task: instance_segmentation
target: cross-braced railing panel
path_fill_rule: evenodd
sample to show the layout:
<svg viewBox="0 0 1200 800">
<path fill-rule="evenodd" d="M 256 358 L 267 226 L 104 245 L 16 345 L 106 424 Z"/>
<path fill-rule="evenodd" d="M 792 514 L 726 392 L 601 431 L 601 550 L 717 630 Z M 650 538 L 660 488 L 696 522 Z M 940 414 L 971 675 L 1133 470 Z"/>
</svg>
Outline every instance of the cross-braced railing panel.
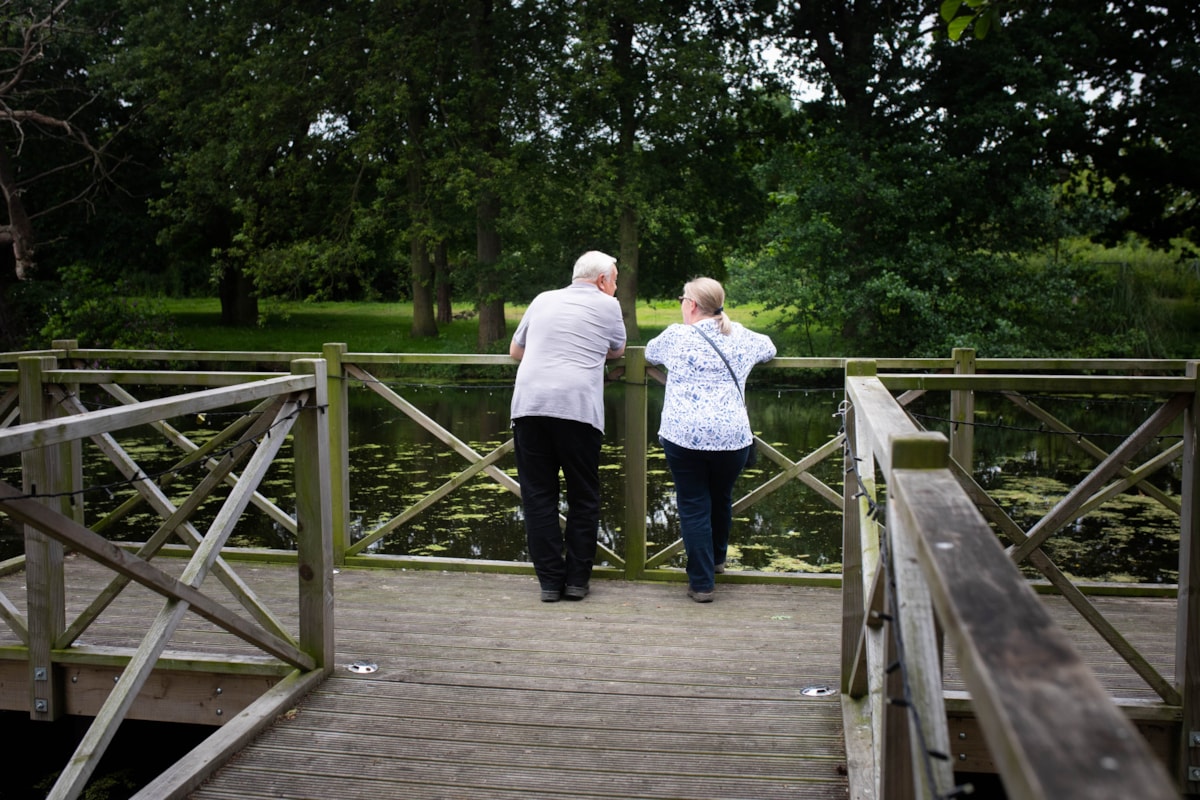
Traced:
<svg viewBox="0 0 1200 800">
<path fill-rule="evenodd" d="M 330 669 L 333 652 L 331 510 L 327 469 L 328 433 L 324 361 L 296 361 L 293 375 L 205 380 L 176 372 L 174 383 L 224 386 L 138 402 L 116 385 L 114 373 L 58 370 L 50 357 L 21 359 L 19 392 L 20 423 L 0 429 L 0 455 L 23 453 L 23 487 L 0 482 L 0 511 L 26 528 L 27 614 L 7 597 L 0 598 L 0 614 L 28 652 L 31 716 L 49 720 L 62 715 L 65 688 L 59 666 L 86 649 L 78 638 L 132 582 L 161 596 L 163 605 L 137 645 L 116 654 L 108 647 L 107 660 L 118 659 L 121 666 L 116 682 L 50 796 L 76 798 L 163 656 L 186 614 L 193 613 L 280 664 L 278 673 L 320 677 Z M 297 496 L 298 632 L 292 634 L 221 555 L 223 549 L 284 445 L 295 439 Z M 119 546 L 78 520 L 69 498 L 83 491 L 61 467 L 59 454 L 84 437 L 91 439 L 162 521 L 153 535 L 135 551 Z M 200 479 L 178 505 L 142 468 L 113 434 L 142 425 L 165 426 L 167 418 L 257 403 L 256 411 L 217 436 L 226 442 L 221 450 L 193 445 L 178 466 L 204 465 Z M 114 577 L 68 626 L 64 596 L 67 551 L 84 556 L 111 571 Z M 89 382 L 105 384 L 126 405 L 89 412 L 79 401 L 72 387 Z M 178 576 L 150 562 L 174 535 L 191 551 Z M 195 511 L 227 480 L 232 485 L 202 533 L 192 521 Z M 269 692 L 256 724 L 266 724 L 280 705 L 296 696 Z M 215 574 L 240 612 L 202 588 L 209 574 Z M 308 689 L 312 680 L 288 681 L 295 693 Z M 243 671 L 249 662 L 240 653 L 229 662 Z M 244 462 L 243 472 L 234 478 L 233 468 Z M 148 379 L 167 383 L 162 374 Z"/>
</svg>

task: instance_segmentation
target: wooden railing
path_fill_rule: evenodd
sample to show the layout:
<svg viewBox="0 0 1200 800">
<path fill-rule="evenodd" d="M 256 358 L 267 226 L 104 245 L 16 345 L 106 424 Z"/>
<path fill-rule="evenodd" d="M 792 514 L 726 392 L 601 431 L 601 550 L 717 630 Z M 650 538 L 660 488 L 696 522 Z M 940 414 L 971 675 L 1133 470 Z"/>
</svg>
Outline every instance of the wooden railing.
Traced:
<svg viewBox="0 0 1200 800">
<path fill-rule="evenodd" d="M 857 491 L 845 491 L 843 587 L 843 681 L 848 737 L 868 741 L 851 760 L 875 797 L 945 797 L 955 792 L 943 681 L 945 645 L 954 653 L 970 695 L 967 700 L 1010 798 L 1162 798 L 1178 796 L 1174 781 L 1080 658 L 1067 635 L 1051 618 L 1016 565 L 1027 558 L 1162 699 L 1149 711 L 1156 720 L 1178 719 L 1177 749 L 1164 762 L 1178 765 L 1178 784 L 1188 793 L 1197 792 L 1197 693 L 1200 689 L 1200 665 L 1196 662 L 1200 526 L 1197 521 L 1197 362 L 1186 365 L 1186 375 L 1176 377 L 977 375 L 968 356 L 959 375 L 878 375 L 872 361 L 846 364 L 847 472 L 856 476 Z M 943 435 L 921 431 L 892 392 L 936 390 L 966 393 L 988 388 L 1014 393 L 1014 402 L 1030 405 L 1018 392 L 1134 393 L 1167 396 L 1161 407 L 1111 455 L 1091 450 L 1101 464 L 1028 531 L 1022 530 L 985 494 L 957 458 L 969 458 L 970 448 L 956 447 Z M 1103 498 L 1143 481 L 1148 472 L 1177 457 L 1184 461 L 1175 675 L 1166 679 L 1091 604 L 1040 549 L 1045 540 Z M 1182 413 L 1185 433 L 1179 446 L 1133 470 L 1128 460 Z M 971 426 L 969 397 L 956 404 L 956 420 Z M 1005 552 L 992 526 L 1015 543 Z"/>
<path fill-rule="evenodd" d="M 26 613 L 0 594 L 0 617 L 19 639 L 22 646 L 0 648 L 0 667 L 10 686 L 27 686 L 31 718 L 49 722 L 87 704 L 83 697 L 100 689 L 108 692 L 91 725 L 48 797 L 77 798 L 154 671 L 223 673 L 221 712 L 229 712 L 219 738 L 191 758 L 197 766 L 252 736 L 326 676 L 333 664 L 331 515 L 325 363 L 318 359 L 294 361 L 291 375 L 140 373 L 140 383 L 218 387 L 89 412 L 80 405 L 73 387 L 88 384 L 104 385 L 121 397 L 118 372 L 82 369 L 60 370 L 53 356 L 26 356 L 18 361 L 19 425 L 7 411 L 0 435 L 0 457 L 22 454 L 22 488 L 0 482 L 0 510 L 25 528 Z M 291 439 L 295 444 L 297 629 L 290 631 L 226 560 L 225 543 L 282 445 Z M 202 414 L 252 403 L 257 405 L 224 432 L 176 464 L 206 463 L 203 477 L 182 503 L 174 503 L 118 443 L 113 433 L 146 424 L 170 431 L 164 420 L 175 416 Z M 96 442 L 163 520 L 155 535 L 132 551 L 121 548 L 82 523 L 82 504 L 78 502 L 79 442 L 87 437 Z M 80 639 L 131 581 L 161 596 L 163 606 L 136 648 L 92 648 Z M 189 611 L 261 652 L 260 656 L 223 656 L 170 650 L 167 645 Z M 85 556 L 113 573 L 108 586 L 68 625 L 66 615 L 67 551 Z M 245 466 L 204 534 L 195 528 L 191 516 L 243 461 Z M 185 542 L 189 555 L 181 570 L 166 569 L 151 561 L 174 536 Z M 240 606 L 236 611 L 200 587 L 211 572 Z M 194 722 L 185 707 L 197 705 L 197 697 L 179 697 L 175 718 Z M 159 704 L 172 702 L 169 691 Z"/>
<path fill-rule="evenodd" d="M 1197 708 L 1200 553 L 1196 503 L 1196 364 L 1182 361 L 978 359 L 965 349 L 948 358 L 865 361 L 775 358 L 763 370 L 845 370 L 844 431 L 795 461 L 759 439 L 760 451 L 778 469 L 734 506 L 738 513 L 793 480 L 844 511 L 843 575 L 726 573 L 728 580 L 839 584 L 844 594 L 843 686 L 854 797 L 934 796 L 952 791 L 953 766 L 928 753 L 947 753 L 947 709 L 976 716 L 1011 797 L 1111 797 L 1175 793 L 1169 778 L 1042 610 L 1018 565 L 1027 560 L 1046 577 L 1040 589 L 1061 593 L 1159 696 L 1149 713 L 1177 730 L 1177 785 L 1192 793 L 1200 787 L 1200 715 Z M 46 607 L 55 608 L 53 565 L 64 543 L 168 594 L 172 603 L 204 603 L 178 580 L 130 566 L 83 523 L 82 508 L 67 501 L 81 485 L 74 442 L 92 436 L 129 477 L 139 468 L 104 436 L 129 424 L 152 423 L 184 454 L 179 463 L 206 463 L 208 485 L 231 483 L 242 507 L 253 502 L 297 537 L 297 551 L 241 552 L 221 546 L 227 527 L 202 537 L 186 531 L 187 509 L 169 505 L 147 480 L 138 492 L 165 521 L 146 552 L 167 552 L 166 537 L 181 530 L 196 573 L 240 559 L 294 560 L 315 564 L 532 572 L 526 563 L 377 555 L 368 548 L 480 473 L 490 476 L 516 497 L 519 487 L 499 464 L 511 453 L 511 440 L 483 454 L 460 440 L 373 374 L 392 365 L 462 365 L 511 375 L 516 364 L 506 357 L 350 353 L 344 344 L 327 344 L 321 353 L 193 352 L 83 350 L 63 341 L 51 352 L 0 356 L 21 370 L 0 369 L 0 454 L 25 452 L 23 496 L 36 492 L 43 500 L 0 498 L 0 509 L 31 527 L 24 567 L 35 575 L 50 563 Z M 1101 465 L 1032 529 L 1022 530 L 971 478 L 974 391 L 1005 391 L 1018 406 L 1054 430 L 1066 427 L 1022 394 L 1031 391 L 1156 394 L 1170 398 L 1143 428 L 1110 455 L 1079 435 L 1077 444 Z M 1051 562 L 1041 547 L 1061 526 L 1132 485 L 1179 513 L 1181 534 L 1175 675 L 1161 675 Z M 464 459 L 467 467 L 420 500 L 357 539 L 350 534 L 349 387 L 368 387 Z M 284 389 L 306 423 L 297 427 L 297 512 L 293 517 L 256 491 L 262 460 L 238 477 L 220 447 L 253 438 L 251 417 L 233 424 L 207 444 L 194 444 L 164 421 L 171 416 L 252 401 L 267 403 Z M 663 567 L 681 544 L 647 550 L 646 480 L 648 382 L 659 378 L 635 346 L 609 373 L 625 390 L 623 551 L 605 551 L 609 578 L 681 580 L 681 570 Z M 305 677 L 328 667 L 326 620 L 313 613 L 326 586 L 301 582 L 301 659 L 266 636 L 260 638 L 264 651 Z M 295 367 L 296 375 L 280 378 L 278 372 L 104 370 L 86 367 L 108 360 Z M 924 392 L 949 392 L 952 423 L 949 438 L 923 433 L 903 408 Z M 75 634 L 38 610 L 27 624 L 31 670 L 43 658 L 34 644 L 59 659 Z M 1185 420 L 1182 442 L 1145 465 L 1128 465 L 1142 443 L 1180 413 Z M 87 413 L 71 402 L 71 385 L 99 384 L 126 406 Z M 1182 459 L 1183 477 L 1180 500 L 1161 494 L 1145 478 L 1168 461 Z M 941 686 L 943 644 L 949 643 L 967 681 L 968 697 L 948 696 Z M 138 384 L 219 387 L 163 400 L 138 401 L 127 388 Z M 847 464 L 845 486 L 828 486 L 810 471 L 828 458 Z M 1043 668 L 1033 675 L 1007 657 L 1015 648 Z M 8 603 L 0 603 L 0 615 L 16 630 L 24 623 Z M 79 419 L 53 416 L 46 393 Z M 124 507 L 91 525 L 96 532 L 129 509 Z M 56 523 L 34 515 L 52 505 Z M 997 532 L 1015 544 L 1006 551 L 999 546 Z M 293 392 L 310 392 L 312 402 L 293 399 Z M 77 367 L 61 370 L 46 357 Z M 885 702 L 903 695 L 907 706 Z"/>
</svg>

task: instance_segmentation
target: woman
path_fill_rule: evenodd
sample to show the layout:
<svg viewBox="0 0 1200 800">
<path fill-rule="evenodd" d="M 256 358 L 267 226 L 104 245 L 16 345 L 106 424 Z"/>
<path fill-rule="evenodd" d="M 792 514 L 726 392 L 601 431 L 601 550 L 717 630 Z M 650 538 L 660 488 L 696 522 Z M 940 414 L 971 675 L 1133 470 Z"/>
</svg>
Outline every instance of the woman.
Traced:
<svg viewBox="0 0 1200 800">
<path fill-rule="evenodd" d="M 668 378 L 659 434 L 675 484 L 678 509 L 687 558 L 688 596 L 699 603 L 713 601 L 716 573 L 724 571 L 732 519 L 732 491 L 735 480 L 746 465 L 754 441 L 744 401 L 744 383 L 754 365 L 772 359 L 777 351 L 771 339 L 731 321 L 724 311 L 724 290 L 719 282 L 702 276 L 686 284 L 680 300 L 683 324 L 673 324 L 646 344 L 646 362 L 667 367 Z"/>
</svg>

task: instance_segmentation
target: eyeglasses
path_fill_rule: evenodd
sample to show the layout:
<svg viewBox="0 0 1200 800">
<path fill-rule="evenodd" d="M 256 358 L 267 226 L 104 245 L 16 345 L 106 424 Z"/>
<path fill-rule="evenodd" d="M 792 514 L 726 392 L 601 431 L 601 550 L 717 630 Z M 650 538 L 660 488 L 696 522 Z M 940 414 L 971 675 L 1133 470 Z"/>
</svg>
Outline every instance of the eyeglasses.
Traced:
<svg viewBox="0 0 1200 800">
<path fill-rule="evenodd" d="M 678 297 L 678 299 L 681 303 L 686 300 L 691 300 L 694 304 L 695 302 L 693 299 L 682 295 Z"/>
</svg>

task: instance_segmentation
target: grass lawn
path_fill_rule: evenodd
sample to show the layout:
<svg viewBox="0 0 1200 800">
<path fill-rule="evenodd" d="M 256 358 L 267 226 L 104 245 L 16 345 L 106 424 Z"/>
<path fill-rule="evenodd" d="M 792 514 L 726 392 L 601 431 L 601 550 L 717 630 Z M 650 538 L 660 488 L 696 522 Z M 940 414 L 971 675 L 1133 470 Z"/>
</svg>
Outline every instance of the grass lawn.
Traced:
<svg viewBox="0 0 1200 800">
<path fill-rule="evenodd" d="M 174 321 L 178 333 L 189 349 L 300 352 L 319 352 L 324 343 L 344 342 L 352 352 L 376 352 L 475 353 L 478 327 L 470 305 L 455 305 L 456 320 L 440 328 L 437 338 L 410 338 L 412 316 L 411 303 L 323 302 L 316 303 L 265 301 L 260 304 L 260 324 L 252 328 L 230 328 L 220 325 L 220 303 L 216 298 L 192 298 L 188 299 L 162 299 L 158 301 Z M 760 307 L 747 305 L 729 309 L 732 318 L 773 337 L 782 355 L 801 355 L 776 328 L 780 312 L 763 312 Z M 638 321 L 643 340 L 629 344 L 642 344 L 669 324 L 681 321 L 678 301 L 639 302 Z M 505 307 L 509 334 L 515 329 L 526 307 L 509 305 Z M 507 353 L 508 338 L 495 345 L 495 353 Z"/>
</svg>

